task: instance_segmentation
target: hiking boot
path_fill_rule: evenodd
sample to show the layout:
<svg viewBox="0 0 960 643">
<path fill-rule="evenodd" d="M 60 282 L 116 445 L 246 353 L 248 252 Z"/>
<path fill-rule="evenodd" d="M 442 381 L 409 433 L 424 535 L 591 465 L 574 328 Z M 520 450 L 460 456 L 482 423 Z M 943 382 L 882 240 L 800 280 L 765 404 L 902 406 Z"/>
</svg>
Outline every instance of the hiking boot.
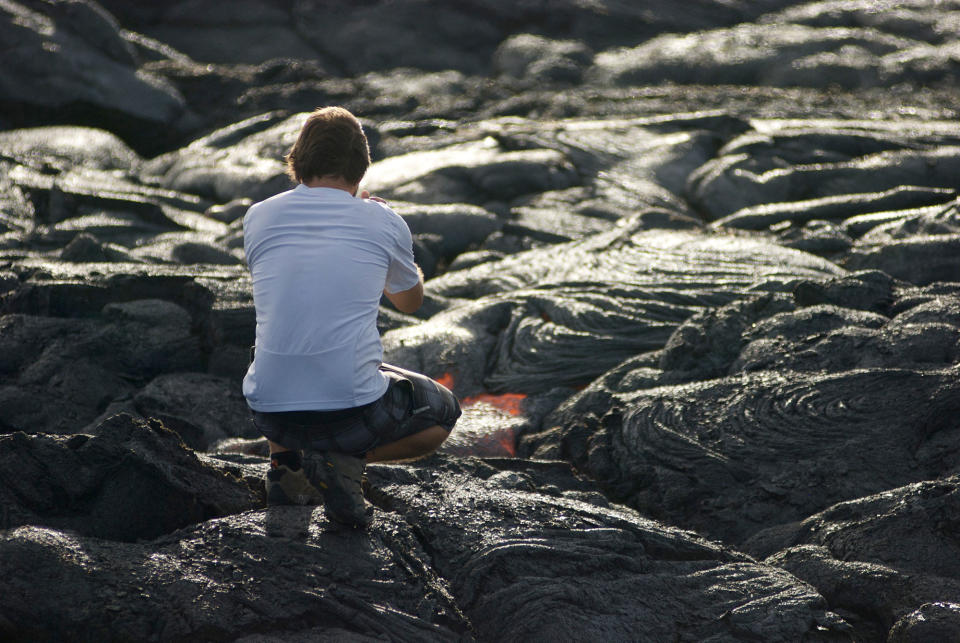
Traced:
<svg viewBox="0 0 960 643">
<path fill-rule="evenodd" d="M 367 505 L 362 492 L 361 483 L 365 466 L 365 458 L 332 452 L 309 452 L 304 455 L 303 465 L 308 476 L 323 495 L 325 515 L 332 521 L 353 527 L 365 527 L 372 521 L 372 508 Z"/>
<path fill-rule="evenodd" d="M 266 493 L 268 506 L 287 505 L 298 505 L 319 504 L 322 500 L 322 495 L 311 483 L 307 477 L 303 468 L 293 470 L 284 465 L 271 467 L 266 476 Z"/>
</svg>

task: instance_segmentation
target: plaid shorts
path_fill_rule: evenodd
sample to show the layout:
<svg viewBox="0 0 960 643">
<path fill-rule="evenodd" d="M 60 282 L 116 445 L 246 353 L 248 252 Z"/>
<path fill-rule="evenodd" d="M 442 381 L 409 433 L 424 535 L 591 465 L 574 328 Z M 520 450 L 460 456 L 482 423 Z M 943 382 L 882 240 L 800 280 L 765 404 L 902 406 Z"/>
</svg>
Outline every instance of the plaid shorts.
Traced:
<svg viewBox="0 0 960 643">
<path fill-rule="evenodd" d="M 252 412 L 254 424 L 266 438 L 289 449 L 296 449 L 340 452 L 359 456 L 380 445 L 387 444 L 437 425 L 450 432 L 461 414 L 459 402 L 450 390 L 427 376 L 383 363 L 379 368 L 388 378 L 388 388 L 384 395 L 376 401 L 359 407 L 333 411 Z"/>
</svg>

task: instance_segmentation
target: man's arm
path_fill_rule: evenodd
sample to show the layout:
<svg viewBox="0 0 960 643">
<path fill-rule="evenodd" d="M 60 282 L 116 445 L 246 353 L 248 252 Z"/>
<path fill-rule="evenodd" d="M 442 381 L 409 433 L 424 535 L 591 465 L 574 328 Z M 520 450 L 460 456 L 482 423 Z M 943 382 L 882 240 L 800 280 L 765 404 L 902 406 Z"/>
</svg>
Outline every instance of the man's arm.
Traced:
<svg viewBox="0 0 960 643">
<path fill-rule="evenodd" d="M 412 313 L 419 309 L 423 302 L 424 293 L 423 288 L 423 274 L 421 269 L 417 265 L 417 270 L 419 277 L 418 283 L 413 287 L 409 289 L 395 293 L 390 293 L 385 290 L 383 291 L 388 300 L 400 311 L 404 313 Z"/>
<path fill-rule="evenodd" d="M 383 293 L 392 304 L 401 312 L 409 314 L 414 312 L 419 309 L 423 302 L 423 287 L 424 277 L 422 271 L 419 266 L 416 266 L 419 279 L 417 284 L 413 287 L 409 289 L 395 293 L 391 293 L 384 289 Z M 372 200 L 386 205 L 386 201 L 380 197 L 372 196 L 369 191 L 364 190 L 360 193 L 359 198 Z"/>
</svg>

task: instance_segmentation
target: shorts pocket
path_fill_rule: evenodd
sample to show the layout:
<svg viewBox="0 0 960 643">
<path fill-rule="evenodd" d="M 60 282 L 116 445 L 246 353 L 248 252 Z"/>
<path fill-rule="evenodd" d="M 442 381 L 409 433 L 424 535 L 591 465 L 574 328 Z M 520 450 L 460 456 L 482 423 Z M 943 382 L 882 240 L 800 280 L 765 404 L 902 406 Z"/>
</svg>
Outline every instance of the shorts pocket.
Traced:
<svg viewBox="0 0 960 643">
<path fill-rule="evenodd" d="M 387 390 L 379 400 L 367 408 L 364 414 L 364 420 L 370 430 L 378 436 L 380 443 L 390 442 L 405 436 L 405 428 L 410 419 L 413 393 L 413 384 L 405 377 L 388 372 L 389 380 Z"/>
<path fill-rule="evenodd" d="M 338 434 L 331 435 L 326 439 L 327 443 L 320 450 L 333 450 L 355 455 L 362 455 L 377 446 L 380 442 L 379 436 L 374 433 L 371 428 L 361 417 L 354 421 L 352 429 Z"/>
</svg>

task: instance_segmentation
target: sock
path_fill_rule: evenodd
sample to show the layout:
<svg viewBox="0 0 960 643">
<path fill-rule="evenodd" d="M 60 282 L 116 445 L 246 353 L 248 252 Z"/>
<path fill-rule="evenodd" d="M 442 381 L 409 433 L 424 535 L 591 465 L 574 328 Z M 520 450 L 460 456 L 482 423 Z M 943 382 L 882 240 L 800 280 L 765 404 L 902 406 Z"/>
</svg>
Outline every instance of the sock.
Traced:
<svg viewBox="0 0 960 643">
<path fill-rule="evenodd" d="M 281 466 L 286 466 L 292 470 L 299 470 L 302 465 L 302 458 L 301 453 L 297 450 L 271 453 L 270 457 L 271 461 L 271 466 L 274 468 Z"/>
</svg>

